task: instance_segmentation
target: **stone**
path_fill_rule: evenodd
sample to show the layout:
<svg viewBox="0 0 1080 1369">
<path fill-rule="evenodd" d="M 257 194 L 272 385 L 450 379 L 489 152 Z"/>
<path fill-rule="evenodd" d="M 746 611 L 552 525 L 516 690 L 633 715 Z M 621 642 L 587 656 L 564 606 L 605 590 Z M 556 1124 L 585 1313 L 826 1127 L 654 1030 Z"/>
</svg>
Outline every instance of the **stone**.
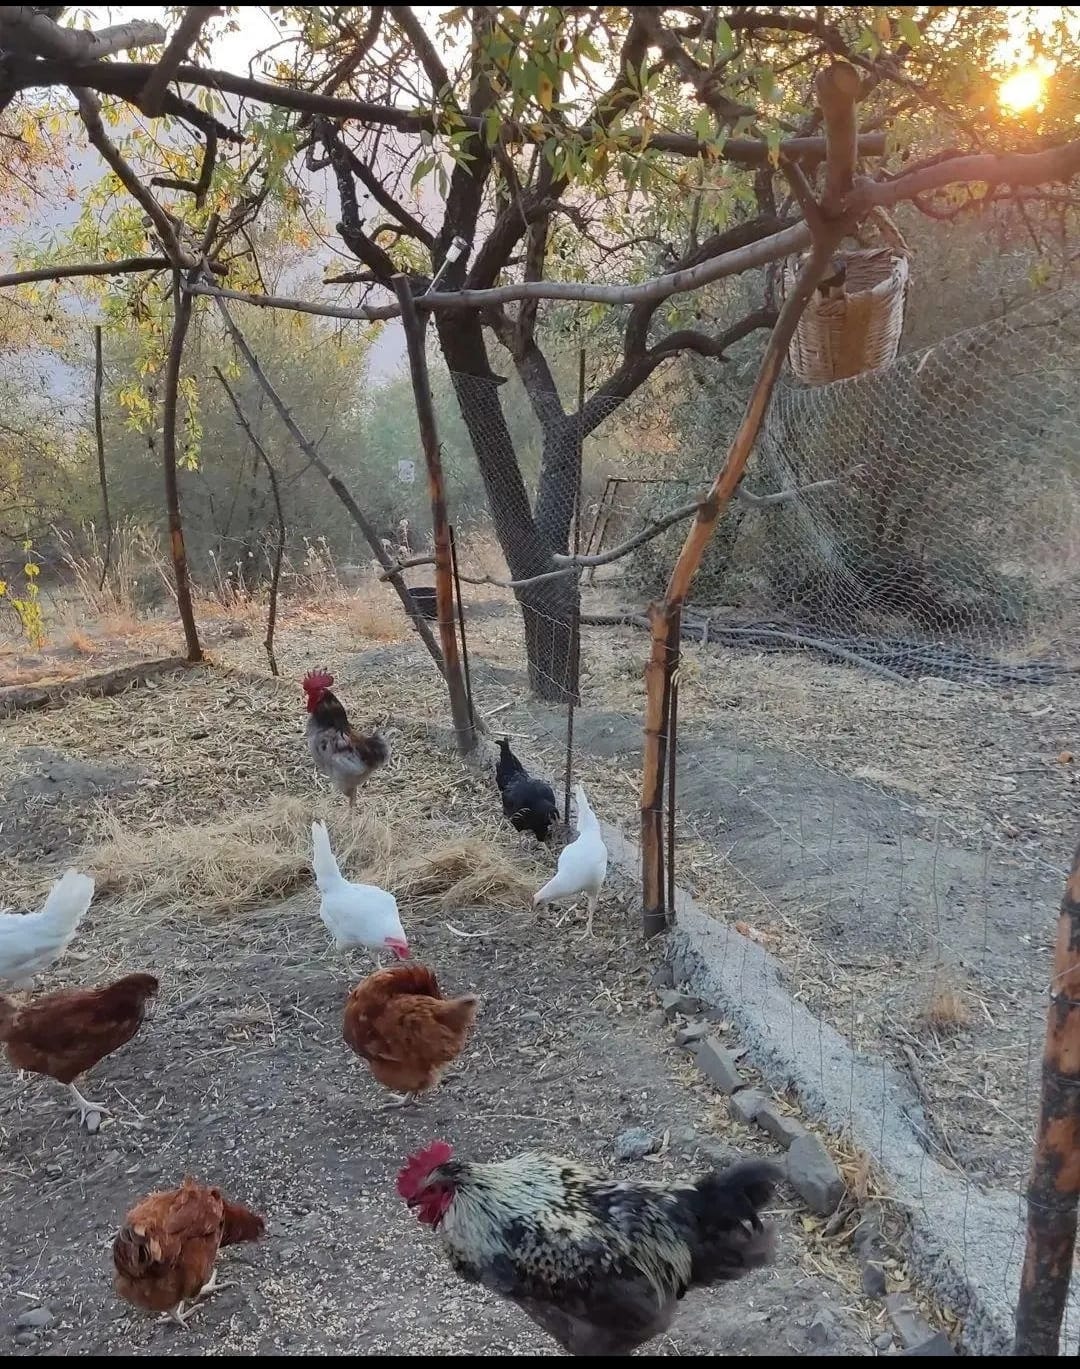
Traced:
<svg viewBox="0 0 1080 1369">
<path fill-rule="evenodd" d="M 661 1008 L 669 1019 L 673 1018 L 678 1015 L 691 1016 L 699 1010 L 700 1004 L 697 999 L 678 990 L 668 989 L 661 992 L 659 996 Z"/>
<path fill-rule="evenodd" d="M 903 1355 L 918 1355 L 948 1357 L 955 1357 L 955 1351 L 947 1335 L 943 1332 L 938 1332 L 928 1339 L 923 1341 L 917 1345 L 903 1349 L 899 1353 Z"/>
<path fill-rule="evenodd" d="M 819 1347 L 827 1345 L 835 1339 L 837 1326 L 836 1314 L 830 1308 L 822 1307 L 816 1311 L 807 1329 L 807 1337 L 812 1344 Z"/>
<path fill-rule="evenodd" d="M 654 990 L 672 989 L 674 985 L 674 973 L 671 963 L 666 961 L 658 965 L 653 971 L 649 979 L 649 987 Z"/>
<path fill-rule="evenodd" d="M 84 1125 L 88 1134 L 92 1135 L 97 1133 L 100 1129 L 102 1118 L 102 1114 L 95 1110 L 89 1112 L 86 1116 Z"/>
<path fill-rule="evenodd" d="M 875 1207 L 869 1206 L 865 1212 L 854 1234 L 853 1243 L 861 1269 L 861 1280 L 863 1292 L 869 1296 L 883 1298 L 887 1291 L 887 1282 L 883 1267 L 885 1254 L 881 1242 L 880 1215 Z"/>
<path fill-rule="evenodd" d="M 712 1035 L 699 1042 L 695 1058 L 698 1069 L 713 1083 L 724 1092 L 731 1094 L 740 1088 L 743 1081 L 731 1053 Z"/>
<path fill-rule="evenodd" d="M 798 1119 L 791 1115 L 784 1113 L 770 1100 L 766 1099 L 756 1115 L 755 1121 L 774 1141 L 785 1149 L 789 1148 L 796 1139 L 807 1134 L 805 1127 Z"/>
<path fill-rule="evenodd" d="M 836 1165 L 819 1139 L 808 1133 L 794 1140 L 789 1149 L 787 1170 L 789 1181 L 810 1208 L 820 1215 L 828 1216 L 834 1212 L 845 1192 L 843 1180 Z"/>
<path fill-rule="evenodd" d="M 731 1115 L 748 1127 L 754 1122 L 761 1107 L 766 1101 L 765 1096 L 760 1090 L 753 1088 L 742 1088 L 731 1097 L 730 1103 Z"/>
<path fill-rule="evenodd" d="M 16 1330 L 36 1330 L 45 1329 L 54 1325 L 57 1319 L 54 1313 L 46 1306 L 42 1305 L 25 1311 L 19 1314 L 15 1323 Z"/>
<path fill-rule="evenodd" d="M 614 1145 L 614 1156 L 617 1161 L 630 1161 L 640 1159 L 656 1150 L 658 1143 L 657 1138 L 643 1128 L 635 1127 L 622 1132 L 616 1139 Z"/>
<path fill-rule="evenodd" d="M 932 1329 L 925 1321 L 909 1293 L 899 1292 L 885 1296 L 884 1303 L 887 1314 L 895 1330 L 905 1349 L 911 1349 L 921 1345 L 935 1337 Z"/>
<path fill-rule="evenodd" d="M 893 1334 L 888 1331 L 884 1331 L 875 1337 L 873 1343 L 876 1349 L 883 1351 L 892 1346 L 894 1339 Z"/>
<path fill-rule="evenodd" d="M 15 1343 L 24 1346 L 34 1345 L 37 1341 L 37 1333 L 33 1330 L 24 1330 L 15 1333 L 13 1338 Z"/>
<path fill-rule="evenodd" d="M 678 1030 L 676 1034 L 676 1044 L 681 1047 L 695 1052 L 698 1044 L 709 1032 L 709 1024 L 705 1022 L 693 1022 Z"/>
</svg>

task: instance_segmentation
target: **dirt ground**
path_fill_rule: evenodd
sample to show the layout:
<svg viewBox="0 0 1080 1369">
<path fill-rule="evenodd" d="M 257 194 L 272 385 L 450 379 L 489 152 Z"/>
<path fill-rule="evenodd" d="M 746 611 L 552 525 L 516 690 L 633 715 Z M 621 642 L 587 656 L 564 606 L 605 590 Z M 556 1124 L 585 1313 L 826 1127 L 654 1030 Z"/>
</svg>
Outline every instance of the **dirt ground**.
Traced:
<svg viewBox="0 0 1080 1369">
<path fill-rule="evenodd" d="M 83 1091 L 114 1110 L 94 1136 L 80 1132 L 49 1081 L 0 1076 L 0 1204 L 4 1231 L 0 1279 L 0 1343 L 16 1353 L 554 1353 L 554 1348 L 522 1315 L 450 1275 L 436 1244 L 394 1196 L 393 1178 L 405 1155 L 438 1135 L 478 1159 L 540 1146 L 613 1167 L 612 1142 L 626 1127 L 641 1126 L 667 1141 L 660 1158 L 624 1166 L 647 1178 L 684 1175 L 713 1159 L 768 1145 L 729 1117 L 726 1102 L 698 1079 L 646 987 L 662 948 L 643 951 L 635 932 L 635 891 L 613 878 L 604 894 L 595 942 L 577 941 L 580 919 L 533 913 L 524 897 L 445 907 L 436 892 L 403 905 L 416 956 L 433 965 L 449 990 L 478 992 L 484 1002 L 471 1046 L 453 1077 L 414 1111 L 380 1111 L 384 1096 L 339 1039 L 343 996 L 367 965 L 331 954 L 310 893 L 213 914 L 120 890 L 97 899 L 66 960 L 44 983 L 95 983 L 139 968 L 162 978 L 161 1005 L 134 1041 L 95 1070 Z M 282 631 L 283 682 L 218 664 L 111 699 L 80 699 L 47 713 L 14 715 L 0 722 L 0 772 L 5 778 L 0 858 L 5 904 L 31 906 L 54 873 L 118 821 L 135 835 L 185 820 L 209 826 L 291 792 L 322 813 L 337 803 L 308 773 L 296 676 L 316 656 L 331 660 L 356 719 L 387 718 L 395 759 L 366 799 L 377 820 L 411 853 L 447 839 L 478 837 L 517 869 L 523 887 L 535 887 L 552 861 L 502 825 L 493 786 L 425 738 L 424 699 L 438 716 L 430 675 L 410 650 L 384 671 L 346 652 L 339 627 L 299 616 Z M 871 1354 L 882 1314 L 861 1298 L 846 1235 L 828 1233 L 784 1190 L 775 1205 L 781 1251 L 777 1265 L 741 1284 L 688 1297 L 670 1336 L 650 1348 L 661 1354 Z M 147 1190 L 177 1182 L 188 1171 L 267 1214 L 268 1238 L 222 1256 L 221 1279 L 231 1282 L 197 1311 L 188 1330 L 137 1314 L 111 1293 L 109 1243 L 126 1208 Z M 19 1316 L 40 1306 L 45 1327 L 19 1327 Z M 254 641 L 240 640 L 232 656 L 257 661 Z M 894 1288 L 907 1286 L 902 1266 L 889 1270 Z"/>
</svg>

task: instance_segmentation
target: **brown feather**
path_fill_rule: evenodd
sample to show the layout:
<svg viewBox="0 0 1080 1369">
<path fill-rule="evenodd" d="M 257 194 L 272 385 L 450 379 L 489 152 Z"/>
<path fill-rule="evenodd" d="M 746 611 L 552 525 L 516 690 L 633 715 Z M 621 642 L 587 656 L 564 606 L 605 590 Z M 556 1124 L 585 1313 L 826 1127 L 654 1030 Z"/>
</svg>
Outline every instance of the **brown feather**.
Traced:
<svg viewBox="0 0 1080 1369">
<path fill-rule="evenodd" d="M 383 1086 L 399 1092 L 414 1093 L 424 1092 L 436 1084 L 443 1069 L 463 1052 L 479 1001 L 471 995 L 449 1000 L 443 999 L 433 972 L 421 965 L 399 965 L 375 972 L 353 990 L 346 1004 L 342 1037 L 354 1052 L 367 1062 L 372 1074 Z"/>
<path fill-rule="evenodd" d="M 147 999 L 158 992 L 158 981 L 152 976 L 135 973 L 100 989 L 63 991 L 47 994 L 17 1008 L 5 998 L 0 1014 L 0 1035 L 12 1066 L 68 1084 L 133 1038 L 142 1024 Z"/>
<path fill-rule="evenodd" d="M 207 1187 L 186 1176 L 179 1189 L 150 1193 L 128 1212 L 125 1223 L 113 1242 L 115 1289 L 122 1298 L 148 1311 L 164 1312 L 195 1296 L 210 1279 L 220 1245 L 258 1239 L 264 1232 L 263 1218 L 223 1198 L 219 1189 Z"/>
</svg>

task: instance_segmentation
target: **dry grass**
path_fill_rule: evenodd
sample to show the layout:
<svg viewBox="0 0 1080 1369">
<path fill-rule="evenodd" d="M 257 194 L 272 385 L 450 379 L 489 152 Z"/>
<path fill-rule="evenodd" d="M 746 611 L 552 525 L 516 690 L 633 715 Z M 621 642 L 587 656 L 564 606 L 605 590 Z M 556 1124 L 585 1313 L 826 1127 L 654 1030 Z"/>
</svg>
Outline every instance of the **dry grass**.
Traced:
<svg viewBox="0 0 1080 1369">
<path fill-rule="evenodd" d="M 360 585 L 344 602 L 345 617 L 350 631 L 355 637 L 381 642 L 399 641 L 408 630 L 408 623 L 396 594 L 390 586 L 379 582 L 373 572 L 368 580 Z"/>
<path fill-rule="evenodd" d="M 946 1032 L 959 1030 L 970 1025 L 972 1021 L 972 1012 L 966 996 L 960 989 L 949 983 L 938 983 L 919 1015 L 920 1023 L 939 1032 Z"/>
<path fill-rule="evenodd" d="M 80 863 L 96 877 L 100 893 L 115 895 L 118 915 L 142 914 L 146 909 L 205 917 L 223 917 L 257 908 L 313 887 L 310 826 L 313 816 L 312 803 L 284 794 L 236 817 L 221 816 L 205 823 L 184 822 L 148 827 L 107 814 L 105 818 L 106 840 L 84 851 Z M 433 825 L 410 823 L 407 810 L 395 815 L 392 826 L 368 808 L 349 815 L 341 805 L 326 817 L 338 863 L 347 877 L 384 886 L 411 903 L 430 901 L 445 909 L 464 906 L 523 904 L 534 888 L 533 879 L 494 845 L 468 836 L 432 846 Z"/>
</svg>

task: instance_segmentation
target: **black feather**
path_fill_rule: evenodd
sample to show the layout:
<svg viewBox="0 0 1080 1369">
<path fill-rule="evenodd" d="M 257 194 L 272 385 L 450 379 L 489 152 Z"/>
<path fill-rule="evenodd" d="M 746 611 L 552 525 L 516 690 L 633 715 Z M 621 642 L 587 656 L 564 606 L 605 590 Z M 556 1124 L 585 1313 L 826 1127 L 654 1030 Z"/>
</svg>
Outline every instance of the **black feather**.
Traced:
<svg viewBox="0 0 1080 1369">
<path fill-rule="evenodd" d="M 496 781 L 501 794 L 504 814 L 518 832 L 531 831 L 539 842 L 547 841 L 552 823 L 557 819 L 558 809 L 553 789 L 548 783 L 533 778 L 511 750 L 508 739 L 504 738 L 499 741 L 500 755 L 496 768 Z"/>
</svg>

